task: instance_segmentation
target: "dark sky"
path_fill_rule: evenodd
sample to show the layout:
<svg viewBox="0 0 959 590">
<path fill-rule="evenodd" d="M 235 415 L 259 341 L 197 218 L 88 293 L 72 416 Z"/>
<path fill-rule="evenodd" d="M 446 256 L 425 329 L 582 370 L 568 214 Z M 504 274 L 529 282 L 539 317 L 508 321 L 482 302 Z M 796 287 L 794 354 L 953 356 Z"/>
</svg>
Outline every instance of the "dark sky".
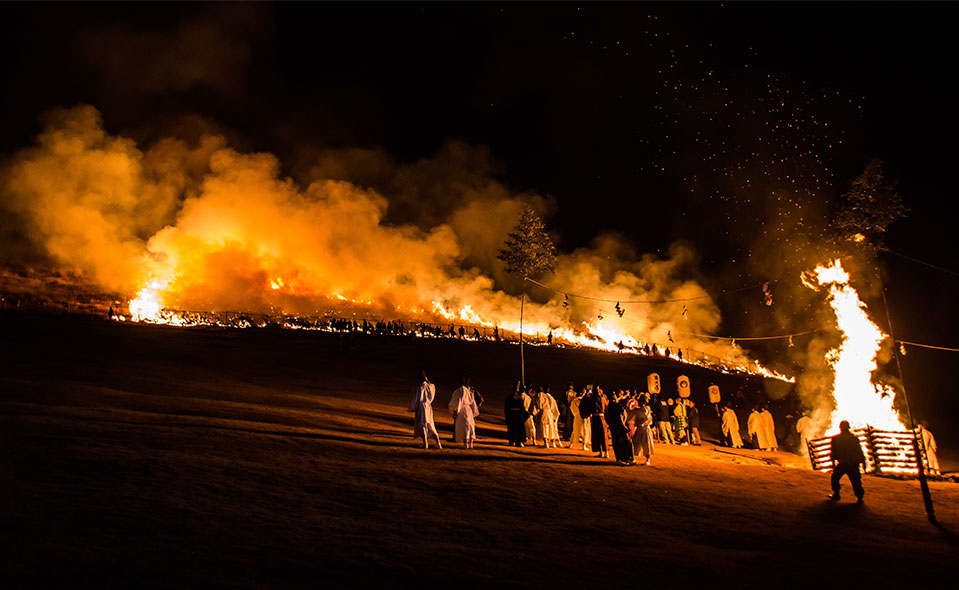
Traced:
<svg viewBox="0 0 959 590">
<path fill-rule="evenodd" d="M 401 163 L 433 156 L 451 139 L 486 148 L 498 164 L 497 177 L 512 189 L 552 196 L 557 207 L 548 221 L 565 252 L 588 244 L 602 230 L 620 232 L 642 252 L 663 252 L 675 239 L 693 240 L 703 257 L 703 272 L 717 287 L 735 288 L 751 282 L 782 279 L 776 260 L 819 237 L 840 195 L 872 156 L 882 158 L 912 214 L 891 227 L 886 242 L 895 251 L 956 272 L 948 200 L 954 193 L 952 167 L 958 128 L 954 32 L 959 6 L 953 3 L 589 3 L 323 3 L 241 4 L 59 3 L 3 4 L 2 149 L 5 154 L 32 142 L 44 110 L 86 102 L 102 110 L 107 130 L 148 140 L 164 122 L 192 113 L 215 123 L 242 149 L 275 152 L 294 175 L 301 155 L 317 148 L 381 148 Z M 888 255 L 882 256 L 891 280 L 890 297 L 899 338 L 955 347 L 957 276 Z M 915 352 L 906 371 L 938 373 L 956 353 Z M 725 306 L 726 329 L 733 334 L 754 329 L 735 304 Z M 923 382 L 925 387 L 947 388 L 946 377 Z"/>
</svg>

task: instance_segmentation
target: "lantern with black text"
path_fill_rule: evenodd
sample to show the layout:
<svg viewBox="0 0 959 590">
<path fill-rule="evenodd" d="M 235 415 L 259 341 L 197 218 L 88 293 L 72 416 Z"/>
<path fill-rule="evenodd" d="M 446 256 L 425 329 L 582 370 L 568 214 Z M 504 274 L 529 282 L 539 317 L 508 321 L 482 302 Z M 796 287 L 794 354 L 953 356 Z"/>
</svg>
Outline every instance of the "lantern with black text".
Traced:
<svg viewBox="0 0 959 590">
<path fill-rule="evenodd" d="M 680 398 L 690 398 L 690 384 L 689 379 L 686 375 L 682 375 L 677 378 L 677 387 Z"/>
<path fill-rule="evenodd" d="M 708 387 L 709 402 L 712 404 L 716 404 L 720 403 L 721 399 L 721 394 L 720 389 L 717 385 L 713 384 Z"/>
<path fill-rule="evenodd" d="M 650 373 L 647 378 L 647 386 L 649 394 L 659 394 L 661 391 L 660 376 L 656 373 Z"/>
</svg>

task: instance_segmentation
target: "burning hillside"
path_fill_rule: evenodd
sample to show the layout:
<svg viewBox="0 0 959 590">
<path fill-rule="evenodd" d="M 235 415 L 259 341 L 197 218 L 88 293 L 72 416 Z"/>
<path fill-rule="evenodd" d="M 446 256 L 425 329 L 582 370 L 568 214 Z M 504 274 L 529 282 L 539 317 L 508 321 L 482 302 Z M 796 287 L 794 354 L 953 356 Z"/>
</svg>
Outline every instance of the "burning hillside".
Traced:
<svg viewBox="0 0 959 590">
<path fill-rule="evenodd" d="M 84 106 L 52 112 L 34 147 L 22 150 L 3 169 L 4 207 L 21 219 L 31 243 L 55 264 L 82 274 L 106 291 L 127 294 L 133 319 L 163 322 L 160 310 L 231 311 L 276 315 L 315 316 L 333 313 L 354 317 L 457 323 L 518 333 L 520 299 L 508 292 L 510 281 L 488 251 L 500 244 L 525 206 L 548 210 L 550 199 L 534 195 L 515 195 L 488 177 L 464 190 L 454 174 L 447 187 L 450 201 L 439 208 L 446 218 L 434 224 L 396 223 L 390 218 L 390 197 L 363 186 L 335 178 L 322 162 L 313 169 L 328 172 L 299 183 L 283 175 L 280 162 L 273 155 L 242 153 L 227 146 L 224 137 L 205 133 L 191 141 L 166 137 L 145 146 L 105 132 L 98 110 Z M 673 244 L 667 258 L 635 254 L 620 236 L 599 236 L 592 247 L 559 256 L 556 270 L 526 305 L 523 332 L 562 342 L 613 350 L 639 350 L 651 343 L 699 351 L 745 367 L 748 360 L 737 346 L 698 336 L 716 333 L 721 320 L 717 305 L 697 280 L 697 256 L 687 244 Z M 396 173 L 398 179 L 429 172 L 429 163 L 422 162 Z M 591 297 L 569 300 L 563 292 L 586 293 Z M 406 195 L 420 179 L 396 190 Z"/>
</svg>

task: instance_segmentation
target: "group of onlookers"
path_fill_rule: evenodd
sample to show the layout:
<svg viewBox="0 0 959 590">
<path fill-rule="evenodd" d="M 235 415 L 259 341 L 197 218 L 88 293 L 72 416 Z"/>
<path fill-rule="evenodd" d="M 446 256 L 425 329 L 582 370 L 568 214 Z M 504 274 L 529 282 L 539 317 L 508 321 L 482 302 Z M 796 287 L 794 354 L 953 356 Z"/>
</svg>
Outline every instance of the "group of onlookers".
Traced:
<svg viewBox="0 0 959 590">
<path fill-rule="evenodd" d="M 598 457 L 608 458 L 611 449 L 618 465 L 635 465 L 637 455 L 644 458 L 643 465 L 649 465 L 656 444 L 700 445 L 699 410 L 690 398 L 674 398 L 626 389 L 613 390 L 609 396 L 599 384 L 588 384 L 577 391 L 571 382 L 557 400 L 547 386 L 523 385 L 518 381 L 505 400 L 504 408 L 508 445 L 518 447 L 541 444 L 547 448 L 562 448 L 568 439 L 568 448 L 595 452 Z M 454 440 L 472 450 L 476 438 L 475 419 L 483 402 L 482 396 L 471 385 L 469 377 L 459 379 L 448 406 L 454 423 Z M 435 387 L 421 370 L 418 387 L 409 408 L 415 415 L 414 433 L 426 449 L 433 439 L 438 448 L 443 448 L 433 420 L 432 402 L 435 398 Z M 755 403 L 747 419 L 748 446 L 763 451 L 778 451 L 779 445 L 775 431 L 775 422 L 767 404 Z M 733 448 L 745 447 L 737 413 L 730 403 L 716 401 L 712 406 L 720 421 L 721 444 Z M 923 424 L 919 429 L 932 473 L 939 474 L 935 439 Z M 812 422 L 807 413 L 803 413 L 794 425 L 800 441 L 800 453 L 805 455 Z"/>
</svg>

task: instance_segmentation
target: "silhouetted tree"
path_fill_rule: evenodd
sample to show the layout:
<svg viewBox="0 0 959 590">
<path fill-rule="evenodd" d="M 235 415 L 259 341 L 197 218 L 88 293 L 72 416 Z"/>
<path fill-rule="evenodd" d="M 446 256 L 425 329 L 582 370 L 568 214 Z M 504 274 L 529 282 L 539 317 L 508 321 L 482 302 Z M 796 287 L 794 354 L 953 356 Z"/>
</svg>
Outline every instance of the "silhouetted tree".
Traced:
<svg viewBox="0 0 959 590">
<path fill-rule="evenodd" d="M 523 315 L 525 304 L 525 286 L 528 279 L 535 279 L 547 272 L 555 272 L 556 249 L 541 220 L 531 208 L 527 207 L 523 212 L 517 225 L 504 242 L 503 248 L 498 253 L 497 258 L 506 263 L 506 273 L 521 275 L 522 279 L 521 313 L 520 324 L 521 382 L 525 386 L 525 364 L 523 344 Z"/>
<path fill-rule="evenodd" d="M 906 215 L 910 211 L 903 203 L 897 189 L 897 183 L 886 178 L 883 172 L 881 159 L 875 158 L 868 162 L 863 171 L 851 184 L 850 189 L 841 196 L 840 209 L 833 223 L 833 233 L 837 241 L 852 240 L 877 250 L 883 248 L 885 231 L 890 224 Z"/>
<path fill-rule="evenodd" d="M 546 272 L 554 272 L 556 260 L 556 249 L 545 229 L 543 222 L 531 208 L 527 207 L 523 212 L 518 223 L 514 229 L 508 236 L 497 256 L 498 259 L 506 263 L 506 272 L 513 274 L 517 274 L 525 278 L 537 278 Z"/>
</svg>

